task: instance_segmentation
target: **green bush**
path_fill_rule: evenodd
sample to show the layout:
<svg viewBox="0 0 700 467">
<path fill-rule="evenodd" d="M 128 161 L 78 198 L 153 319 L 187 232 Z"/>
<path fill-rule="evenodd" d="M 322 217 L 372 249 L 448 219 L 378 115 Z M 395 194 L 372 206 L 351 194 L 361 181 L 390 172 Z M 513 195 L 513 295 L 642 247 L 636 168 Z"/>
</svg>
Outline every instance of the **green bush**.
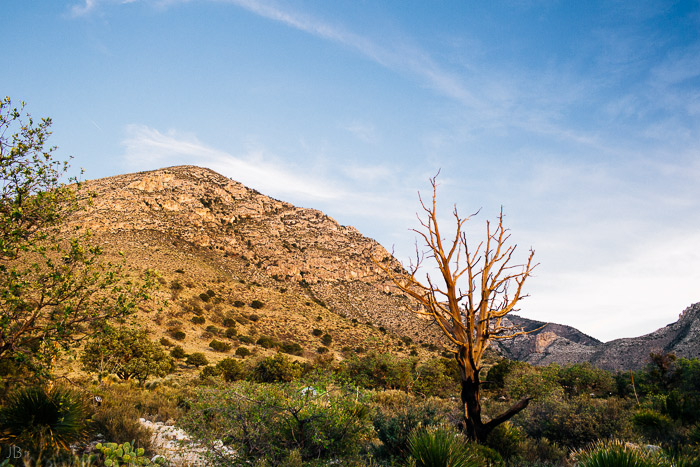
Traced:
<svg viewBox="0 0 700 467">
<path fill-rule="evenodd" d="M 238 347 L 235 352 L 235 355 L 244 358 L 250 355 L 251 353 L 249 349 L 245 347 Z"/>
<path fill-rule="evenodd" d="M 235 453 L 222 453 L 221 465 L 237 465 L 257 462 L 261 465 L 357 465 L 344 460 L 356 458 L 363 444 L 371 435 L 366 395 L 352 388 L 325 382 L 301 382 L 270 385 L 239 381 L 222 388 L 201 388 L 192 402 L 192 409 L 180 420 L 180 424 L 200 442 L 211 447 L 215 439 L 226 439 Z"/>
<path fill-rule="evenodd" d="M 107 328 L 85 344 L 81 358 L 84 370 L 97 373 L 100 377 L 106 374 L 113 373 L 123 380 L 136 379 L 142 386 L 150 376 L 165 376 L 171 371 L 173 363 L 171 358 L 164 351 L 160 344 L 152 342 L 143 330 L 127 328 Z"/>
<path fill-rule="evenodd" d="M 186 357 L 187 355 L 183 348 L 181 346 L 177 345 L 171 350 L 170 354 L 173 358 L 177 359 L 181 359 Z"/>
<path fill-rule="evenodd" d="M 250 305 L 252 308 L 256 309 L 260 309 L 264 307 L 264 303 L 262 301 L 258 300 L 253 300 Z"/>
<path fill-rule="evenodd" d="M 200 292 L 199 297 L 202 301 L 207 302 L 209 301 L 211 297 L 207 294 L 205 293 L 201 293 Z"/>
<path fill-rule="evenodd" d="M 316 329 L 318 328 L 312 330 L 312 335 L 318 337 L 322 335 L 323 333 L 324 332 L 320 329 Z"/>
<path fill-rule="evenodd" d="M 208 366 L 203 367 L 200 373 L 200 379 L 204 380 L 210 377 L 212 377 L 219 376 L 221 373 L 221 369 L 215 366 L 210 365 L 206 365 Z"/>
<path fill-rule="evenodd" d="M 279 353 L 272 357 L 267 357 L 259 362 L 254 368 L 252 374 L 253 381 L 268 383 L 281 382 L 290 382 L 299 378 L 303 374 L 303 369 L 302 365 L 295 361 L 293 361 L 283 354 Z"/>
<path fill-rule="evenodd" d="M 240 308 L 245 306 L 245 302 L 239 300 L 235 300 L 233 304 L 234 307 Z"/>
<path fill-rule="evenodd" d="M 414 428 L 418 426 L 426 427 L 443 423 L 445 419 L 444 415 L 432 401 L 418 401 L 406 393 L 398 393 L 398 401 L 392 401 L 396 404 L 379 410 L 373 419 L 373 425 L 377 438 L 381 441 L 381 445 L 375 447 L 374 452 L 377 458 L 392 461 L 400 461 L 406 459 L 410 453 L 408 443 L 409 437 Z"/>
<path fill-rule="evenodd" d="M 151 465 L 151 461 L 145 455 L 145 449 L 141 448 L 133 449 L 133 447 L 128 441 L 122 444 L 112 443 L 99 443 L 94 447 L 102 455 L 102 462 L 105 467 L 120 466 L 130 466 Z M 164 464 L 166 461 L 163 457 L 156 458 L 155 464 Z"/>
<path fill-rule="evenodd" d="M 162 337 L 159 341 L 160 344 L 165 347 L 172 347 L 174 344 L 170 340 L 165 337 Z"/>
<path fill-rule="evenodd" d="M 210 325 L 206 327 L 205 331 L 212 334 L 213 335 L 219 336 L 221 333 L 221 329 L 213 325 Z"/>
<path fill-rule="evenodd" d="M 235 319 L 231 318 L 225 318 L 223 321 L 223 326 L 227 328 L 234 328 L 236 327 L 236 323 Z"/>
<path fill-rule="evenodd" d="M 220 370 L 221 374 L 225 381 L 230 382 L 239 380 L 245 378 L 246 374 L 245 368 L 240 362 L 233 358 L 226 358 L 217 363 L 216 367 Z"/>
<path fill-rule="evenodd" d="M 18 446 L 35 460 L 69 454 L 71 444 L 85 440 L 89 432 L 86 424 L 87 410 L 80 396 L 71 390 L 58 386 L 51 389 L 36 387 L 22 388 L 10 394 L 0 412 L 0 440 L 5 444 Z"/>
<path fill-rule="evenodd" d="M 230 339 L 231 339 L 237 336 L 237 329 L 234 327 L 228 327 L 225 332 L 225 336 Z"/>
<path fill-rule="evenodd" d="M 301 356 L 304 351 L 300 344 L 296 343 L 285 342 L 281 344 L 280 349 L 282 352 L 293 355 Z"/>
<path fill-rule="evenodd" d="M 221 352 L 228 352 L 231 348 L 231 344 L 219 341 L 218 341 L 214 339 L 209 344 L 210 347 L 216 351 Z"/>
<path fill-rule="evenodd" d="M 329 334 L 327 333 L 323 335 L 321 339 L 322 344 L 326 346 L 330 346 L 333 340 L 332 336 Z"/>
<path fill-rule="evenodd" d="M 641 409 L 634 414 L 632 419 L 635 426 L 642 434 L 645 438 L 652 442 L 658 443 L 671 441 L 676 431 L 673 420 L 667 416 L 651 409 Z"/>
<path fill-rule="evenodd" d="M 255 343 L 255 339 L 253 337 L 245 335 L 240 335 L 242 336 L 238 336 L 238 340 L 242 343 L 248 344 L 252 344 Z"/>
<path fill-rule="evenodd" d="M 256 314 L 250 314 L 248 317 L 248 319 L 252 322 L 256 322 L 260 320 L 260 316 Z"/>
<path fill-rule="evenodd" d="M 203 353 L 199 352 L 195 352 L 187 356 L 185 363 L 188 365 L 192 365 L 196 367 L 207 365 L 208 361 L 206 357 Z"/>
<path fill-rule="evenodd" d="M 171 330 L 170 333 L 171 337 L 172 337 L 177 340 L 182 341 L 185 339 L 186 335 L 184 331 L 180 330 Z"/>
<path fill-rule="evenodd" d="M 591 444 L 586 448 L 573 452 L 571 458 L 576 462 L 575 466 L 587 467 L 675 467 L 673 463 L 663 455 L 660 451 L 641 448 L 632 444 L 613 439 L 614 440 L 597 441 Z"/>
<path fill-rule="evenodd" d="M 191 318 L 191 322 L 195 324 L 204 324 L 206 320 L 205 319 L 204 317 L 200 316 L 195 316 Z"/>
<path fill-rule="evenodd" d="M 373 352 L 365 356 L 354 356 L 343 361 L 341 372 L 343 376 L 366 388 L 379 389 L 397 389 L 408 390 L 414 382 L 413 365 L 414 359 L 401 359 L 388 353 L 381 353 Z"/>
<path fill-rule="evenodd" d="M 256 342 L 256 344 L 264 348 L 268 349 L 274 347 L 278 345 L 278 342 L 273 337 L 267 336 L 261 336 Z"/>
</svg>

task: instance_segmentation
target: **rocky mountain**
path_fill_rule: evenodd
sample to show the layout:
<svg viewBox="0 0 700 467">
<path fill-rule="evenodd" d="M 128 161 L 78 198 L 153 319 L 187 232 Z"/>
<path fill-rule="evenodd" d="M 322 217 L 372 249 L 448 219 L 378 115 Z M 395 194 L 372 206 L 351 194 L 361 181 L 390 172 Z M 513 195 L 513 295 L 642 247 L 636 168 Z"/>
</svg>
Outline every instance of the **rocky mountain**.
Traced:
<svg viewBox="0 0 700 467">
<path fill-rule="evenodd" d="M 589 362 L 598 367 L 614 371 L 640 368 L 649 362 L 649 353 L 674 353 L 677 357 L 694 358 L 700 357 L 700 303 L 696 303 L 684 310 L 677 321 L 653 332 L 639 337 L 618 339 L 603 343 L 571 327 L 550 323 L 529 335 L 517 337 L 511 341 L 499 342 L 501 351 L 510 358 L 525 361 L 535 365 L 545 365 L 551 363 L 564 364 Z M 546 324 L 513 315 L 510 322 L 527 330 L 537 329 Z"/>
<path fill-rule="evenodd" d="M 439 333 L 428 326 L 426 321 L 405 312 L 405 306 L 412 306 L 408 298 L 396 292 L 369 255 L 398 270 L 402 266 L 377 242 L 360 234 L 355 228 L 341 225 L 318 210 L 302 208 L 268 197 L 208 169 L 191 166 L 177 166 L 153 171 L 122 175 L 83 182 L 80 192 L 86 208 L 66 221 L 67 229 L 88 228 L 109 259 L 123 259 L 134 269 L 154 269 L 159 273 L 162 286 L 158 292 L 168 306 L 154 314 L 152 309 L 145 322 L 156 336 L 177 329 L 197 338 L 186 342 L 188 351 L 206 347 L 212 336 L 204 330 L 209 325 L 221 327 L 227 317 L 246 323 L 253 314 L 255 322 L 239 326 L 239 333 L 267 336 L 301 345 L 309 357 L 321 344 L 312 331 L 320 329 L 334 337 L 332 351 L 344 348 L 385 349 L 423 351 L 428 344 L 437 341 Z M 199 326 L 190 322 L 194 315 L 202 315 L 207 321 Z M 249 307 L 254 300 L 266 304 L 261 310 Z M 207 293 L 213 294 L 210 301 L 201 295 Z M 405 345 L 407 335 L 412 345 Z"/>
<path fill-rule="evenodd" d="M 399 272 L 402 266 L 380 245 L 349 226 L 344 226 L 317 210 L 297 207 L 261 194 L 208 169 L 191 166 L 180 166 L 84 182 L 80 191 L 86 208 L 66 221 L 67 228 L 89 228 L 108 259 L 123 260 L 134 270 L 156 269 L 162 286 L 156 294 L 167 306 L 155 310 L 143 307 L 143 323 L 156 337 L 180 330 L 189 337 L 183 342 L 187 351 L 206 349 L 218 325 L 220 329 L 227 318 L 239 322 L 239 337 L 263 335 L 302 346 L 305 356 L 314 356 L 321 345 L 318 330 L 333 337 L 332 351 L 339 353 L 342 349 L 391 350 L 398 353 L 435 352 L 443 336 L 434 325 L 404 310 L 416 305 L 396 290 L 371 258 L 370 254 Z M 672 352 L 684 357 L 700 357 L 700 303 L 688 308 L 677 322 L 645 336 L 603 343 L 569 326 L 539 322 L 516 316 L 507 317 L 511 324 L 533 332 L 509 341 L 497 341 L 496 346 L 504 356 L 538 365 L 587 362 L 611 370 L 637 368 L 645 364 L 650 351 Z M 243 337 L 233 344 L 246 344 Z M 264 305 L 251 307 L 253 301 Z"/>
</svg>

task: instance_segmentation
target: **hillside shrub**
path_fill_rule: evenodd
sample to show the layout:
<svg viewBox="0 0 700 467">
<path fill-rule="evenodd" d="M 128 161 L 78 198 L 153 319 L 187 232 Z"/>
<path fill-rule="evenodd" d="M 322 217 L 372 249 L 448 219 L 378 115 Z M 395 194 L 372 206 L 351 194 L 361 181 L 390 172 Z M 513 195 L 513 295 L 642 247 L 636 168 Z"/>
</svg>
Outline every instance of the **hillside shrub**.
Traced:
<svg viewBox="0 0 700 467">
<path fill-rule="evenodd" d="M 212 377 L 219 376 L 221 373 L 221 369 L 215 366 L 211 365 L 208 365 L 203 367 L 199 375 L 200 379 L 205 380 L 210 377 Z"/>
<path fill-rule="evenodd" d="M 312 330 L 312 335 L 318 337 L 322 335 L 323 333 L 324 332 L 320 329 L 315 328 L 315 329 Z"/>
<path fill-rule="evenodd" d="M 244 358 L 250 355 L 251 353 L 249 349 L 245 347 L 238 347 L 235 352 L 235 355 Z"/>
<path fill-rule="evenodd" d="M 171 337 L 179 341 L 183 341 L 186 337 L 186 333 L 184 331 L 177 329 L 175 329 L 170 331 L 170 333 Z"/>
<path fill-rule="evenodd" d="M 221 333 L 221 329 L 213 325 L 210 325 L 205 328 L 205 331 L 212 334 L 213 335 L 219 336 Z"/>
<path fill-rule="evenodd" d="M 208 364 L 208 360 L 204 354 L 200 352 L 196 352 L 187 356 L 185 363 L 188 365 L 192 365 L 198 368 L 198 367 L 203 366 Z"/>
<path fill-rule="evenodd" d="M 187 355 L 183 348 L 181 346 L 177 345 L 172 349 L 170 353 L 171 357 L 175 358 L 176 359 L 181 359 L 186 357 Z"/>
<path fill-rule="evenodd" d="M 586 447 L 573 452 L 571 458 L 579 467 L 615 467 L 619 466 L 626 467 L 675 467 L 674 463 L 667 459 L 661 451 L 643 448 L 632 444 L 615 439 L 610 440 L 601 440 L 591 443 Z"/>
<path fill-rule="evenodd" d="M 234 328 L 236 327 L 236 323 L 235 319 L 231 318 L 225 318 L 223 321 L 223 326 L 227 328 Z"/>
<path fill-rule="evenodd" d="M 264 303 L 262 301 L 258 300 L 253 300 L 250 305 L 252 308 L 256 309 L 260 309 L 264 307 Z"/>
<path fill-rule="evenodd" d="M 233 358 L 226 358 L 218 362 L 216 366 L 220 371 L 222 376 L 225 381 L 230 382 L 240 380 L 245 378 L 247 373 L 243 365 L 237 360 Z"/>
<path fill-rule="evenodd" d="M 97 373 L 101 377 L 113 373 L 123 380 L 136 379 L 142 386 L 150 376 L 164 376 L 170 372 L 173 364 L 172 360 L 165 352 L 160 344 L 151 341 L 143 330 L 127 328 L 107 328 L 94 337 L 85 345 L 81 357 L 81 361 L 84 370 Z"/>
<path fill-rule="evenodd" d="M 267 357 L 260 361 L 254 368 L 252 373 L 252 377 L 254 381 L 265 383 L 286 382 L 290 382 L 299 378 L 303 372 L 303 366 L 297 362 L 290 359 L 282 353 L 278 353 L 272 357 Z"/>
<path fill-rule="evenodd" d="M 279 345 L 277 341 L 272 337 L 262 335 L 256 342 L 256 344 L 264 348 L 268 349 L 276 346 Z"/>
<path fill-rule="evenodd" d="M 206 320 L 205 319 L 203 316 L 195 316 L 191 318 L 191 322 L 195 324 L 204 324 Z"/>
<path fill-rule="evenodd" d="M 174 344 L 170 340 L 165 337 L 162 337 L 159 341 L 160 344 L 165 347 L 172 347 Z"/>
<path fill-rule="evenodd" d="M 327 333 L 322 336 L 321 341 L 325 346 L 330 346 L 333 340 L 332 336 L 329 334 Z"/>
<path fill-rule="evenodd" d="M 210 347 L 216 351 L 221 352 L 228 352 L 231 348 L 231 344 L 219 341 L 215 339 L 208 343 Z"/>
<path fill-rule="evenodd" d="M 245 306 L 245 302 L 238 300 L 237 300 L 233 302 L 233 306 L 239 308 L 243 307 Z"/>
<path fill-rule="evenodd" d="M 231 339 L 236 337 L 237 335 L 237 329 L 234 327 L 227 327 L 224 334 L 227 338 Z"/>
<path fill-rule="evenodd" d="M 255 343 L 255 339 L 251 336 L 245 335 L 240 335 L 239 337 L 238 335 L 238 340 L 242 343 L 249 344 L 253 344 Z"/>
<path fill-rule="evenodd" d="M 319 354 L 324 354 L 329 352 L 329 350 L 327 347 L 323 346 L 318 348 L 317 348 L 316 352 Z"/>
<path fill-rule="evenodd" d="M 288 354 L 300 356 L 303 354 L 304 350 L 299 343 L 285 342 L 281 344 L 280 349 L 283 352 Z"/>
<path fill-rule="evenodd" d="M 210 298 L 211 298 L 208 294 L 204 293 L 200 293 L 199 296 L 200 299 L 205 302 L 209 302 Z"/>
<path fill-rule="evenodd" d="M 353 356 L 343 361 L 340 372 L 345 377 L 366 388 L 377 389 L 398 389 L 407 390 L 413 385 L 413 359 L 401 359 L 388 353 L 372 352 L 364 356 Z"/>
</svg>

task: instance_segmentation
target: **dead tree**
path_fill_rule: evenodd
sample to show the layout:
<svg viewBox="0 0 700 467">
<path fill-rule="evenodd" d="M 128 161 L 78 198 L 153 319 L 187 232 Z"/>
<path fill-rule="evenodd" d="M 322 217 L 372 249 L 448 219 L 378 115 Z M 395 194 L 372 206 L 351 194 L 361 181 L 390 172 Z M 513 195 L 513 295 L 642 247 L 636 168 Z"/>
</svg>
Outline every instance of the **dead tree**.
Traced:
<svg viewBox="0 0 700 467">
<path fill-rule="evenodd" d="M 516 245 L 508 246 L 509 230 L 504 228 L 502 207 L 495 227 L 487 221 L 485 242 L 479 243 L 475 250 L 470 249 L 463 226 L 472 216 L 461 218 L 455 205 L 453 213 L 456 224 L 456 234 L 448 241 L 442 237 L 437 220 L 436 197 L 436 178 L 430 178 L 433 191 L 432 202 L 429 206 L 419 197 L 424 217 L 417 215 L 422 228 L 414 230 L 425 243 L 427 250 L 422 253 L 416 247 L 416 261 L 412 262 L 407 272 L 389 268 L 386 263 L 373 258 L 375 263 L 389 276 L 396 287 L 414 299 L 422 306 L 409 311 L 427 317 L 438 325 L 451 344 L 448 349 L 455 354 L 461 377 L 461 400 L 464 416 L 464 432 L 470 438 L 482 443 L 494 428 L 512 417 L 528 405 L 530 398 L 524 398 L 498 416 L 486 422 L 482 421 L 480 394 L 481 383 L 479 375 L 482 357 L 491 340 L 512 338 L 527 333 L 521 329 L 502 324 L 502 319 L 515 309 L 517 303 L 528 295 L 523 295 L 523 285 L 537 265 L 532 263 L 534 252 L 531 248 L 526 264 L 511 265 Z M 432 275 L 426 274 L 424 283 L 417 278 L 426 257 L 435 261 L 440 274 Z"/>
</svg>

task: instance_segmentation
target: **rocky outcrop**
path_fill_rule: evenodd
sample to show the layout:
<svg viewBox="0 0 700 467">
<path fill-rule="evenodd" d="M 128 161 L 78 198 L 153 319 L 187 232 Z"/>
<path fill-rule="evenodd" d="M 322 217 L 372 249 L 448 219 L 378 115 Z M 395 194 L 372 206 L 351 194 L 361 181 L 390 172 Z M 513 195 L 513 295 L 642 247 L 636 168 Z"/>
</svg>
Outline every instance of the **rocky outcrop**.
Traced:
<svg viewBox="0 0 700 467">
<path fill-rule="evenodd" d="M 527 330 L 534 330 L 531 334 L 520 336 L 510 341 L 499 341 L 499 347 L 502 353 L 510 358 L 524 361 L 537 365 L 544 365 L 552 363 L 565 364 L 589 362 L 598 367 L 614 371 L 640 368 L 649 363 L 649 353 L 674 353 L 677 357 L 694 358 L 700 357 L 700 302 L 687 308 L 681 315 L 678 321 L 653 332 L 639 337 L 619 339 L 603 343 L 568 326 L 550 323 L 538 330 L 544 323 L 515 316 L 510 317 L 512 323 Z"/>
</svg>

